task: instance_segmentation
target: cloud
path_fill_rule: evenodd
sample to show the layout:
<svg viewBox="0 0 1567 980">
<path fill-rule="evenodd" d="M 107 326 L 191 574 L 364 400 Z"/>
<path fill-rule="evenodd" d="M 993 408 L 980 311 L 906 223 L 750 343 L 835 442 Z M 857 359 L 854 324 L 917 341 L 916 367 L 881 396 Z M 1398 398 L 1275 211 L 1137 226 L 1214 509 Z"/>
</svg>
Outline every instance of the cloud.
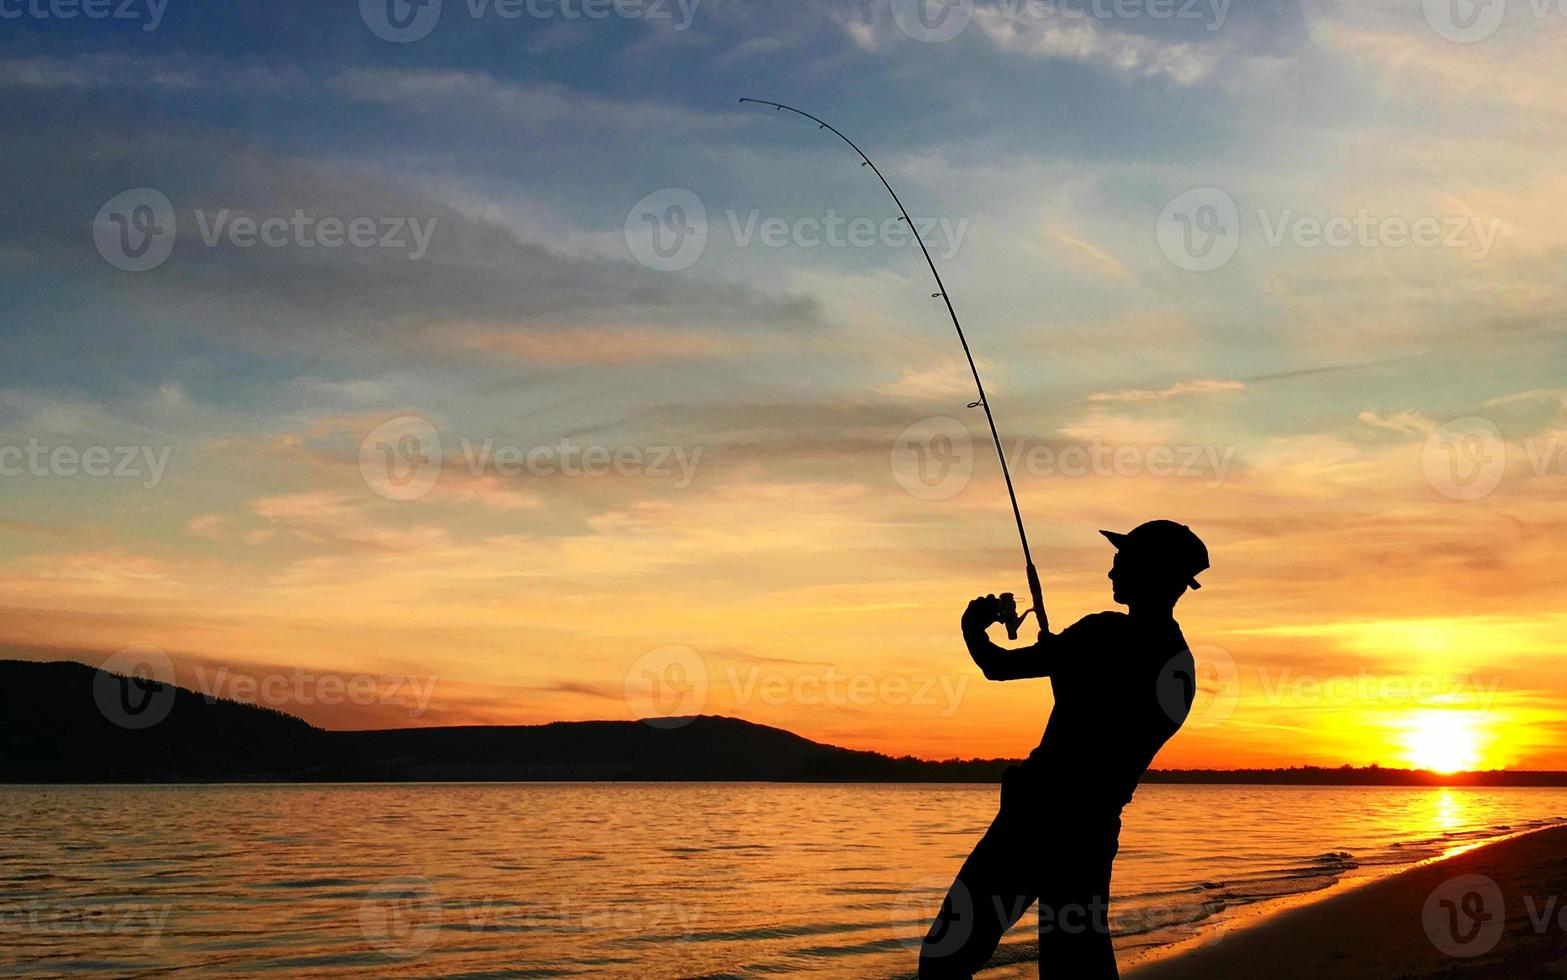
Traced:
<svg viewBox="0 0 1567 980">
<path fill-rule="evenodd" d="M 572 365 L 601 365 L 641 363 L 664 360 L 704 360 L 744 353 L 749 346 L 743 338 L 712 333 L 630 327 L 512 328 L 495 325 L 452 325 L 426 331 L 421 342 L 435 348 L 514 358 L 529 363 Z"/>
<path fill-rule="evenodd" d="M 1115 403 L 1137 403 L 1167 400 L 1178 397 L 1244 391 L 1247 386 L 1241 381 L 1217 379 L 1205 379 L 1197 381 L 1178 383 L 1163 389 L 1128 389 L 1117 391 L 1093 393 L 1086 398 L 1090 402 Z"/>
<path fill-rule="evenodd" d="M 1411 411 L 1401 411 L 1384 415 L 1370 410 L 1360 412 L 1357 417 L 1360 421 L 1369 425 L 1406 435 L 1425 437 L 1437 428 L 1437 423 L 1419 413 Z"/>
<path fill-rule="evenodd" d="M 193 536 L 215 541 L 222 541 L 227 539 L 226 526 L 227 520 L 222 514 L 203 514 L 192 518 L 186 524 L 186 532 Z"/>
<path fill-rule="evenodd" d="M 1067 256 L 1076 256 L 1087 261 L 1077 263 L 1119 281 L 1127 281 L 1131 279 L 1131 273 L 1122 263 L 1102 248 L 1060 230 L 1053 230 L 1048 233 L 1051 240 L 1067 247 Z"/>
<path fill-rule="evenodd" d="M 399 113 L 428 112 L 482 118 L 488 126 L 501 123 L 531 127 L 612 128 L 633 132 L 652 132 L 666 137 L 674 133 L 730 132 L 747 123 L 742 113 L 729 111 L 718 113 L 682 108 L 661 101 L 604 99 L 553 83 L 519 84 L 481 72 L 452 70 L 421 70 L 349 69 L 327 81 L 326 87 L 353 102 L 379 104 L 395 108 Z"/>
<path fill-rule="evenodd" d="M 1064 24 L 1050 20 L 1007 14 L 1004 5 L 983 5 L 974 10 L 974 26 L 1000 50 L 1007 53 L 1085 62 L 1118 74 L 1144 78 L 1162 76 L 1180 85 L 1192 85 L 1207 78 L 1221 62 L 1217 46 L 1179 43 L 1112 30 L 1087 18 Z M 1020 12 L 1032 8 L 1025 2 L 1016 6 Z"/>
</svg>

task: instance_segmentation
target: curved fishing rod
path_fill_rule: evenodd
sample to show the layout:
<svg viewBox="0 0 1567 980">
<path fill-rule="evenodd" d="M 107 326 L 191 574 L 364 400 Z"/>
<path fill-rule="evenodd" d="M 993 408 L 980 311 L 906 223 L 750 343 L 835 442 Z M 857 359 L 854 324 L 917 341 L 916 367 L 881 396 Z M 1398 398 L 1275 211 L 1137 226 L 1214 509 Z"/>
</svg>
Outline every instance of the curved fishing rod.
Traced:
<svg viewBox="0 0 1567 980">
<path fill-rule="evenodd" d="M 982 407 L 987 420 L 1011 504 L 1026 564 L 1026 575 L 1033 607 L 1018 616 L 1014 605 L 1009 611 L 1004 609 L 1002 622 L 1006 625 L 1009 636 L 1016 640 L 1018 628 L 1029 612 L 1033 612 L 1042 633 L 1048 626 L 1038 574 L 1032 558 L 1025 528 L 1005 453 L 980 375 L 965 334 L 943 281 L 930 253 L 899 196 L 873 161 L 848 137 L 834 126 L 812 114 L 791 106 L 766 100 L 741 98 L 740 102 L 771 106 L 780 111 L 788 111 L 813 121 L 821 128 L 831 132 L 852 148 L 862 161 L 862 167 L 868 166 L 891 196 L 919 246 L 940 291 L 932 296 L 943 300 L 961 343 L 979 395 L 979 399 L 968 407 Z"/>
</svg>

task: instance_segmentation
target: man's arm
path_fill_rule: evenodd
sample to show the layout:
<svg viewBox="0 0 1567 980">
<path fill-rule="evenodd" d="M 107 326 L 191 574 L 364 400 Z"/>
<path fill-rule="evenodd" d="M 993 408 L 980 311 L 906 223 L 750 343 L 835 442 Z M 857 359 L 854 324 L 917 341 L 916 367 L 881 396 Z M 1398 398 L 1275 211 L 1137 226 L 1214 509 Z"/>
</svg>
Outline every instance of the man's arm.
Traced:
<svg viewBox="0 0 1567 980">
<path fill-rule="evenodd" d="M 962 617 L 962 632 L 971 657 L 987 679 L 997 681 L 1039 678 L 1050 676 L 1054 659 L 1057 636 L 1047 631 L 1041 633 L 1037 642 L 1029 647 L 1012 650 L 1001 647 L 990 640 L 986 632 L 988 627 L 997 622 L 999 600 L 993 595 L 977 598 L 971 602 Z"/>
</svg>

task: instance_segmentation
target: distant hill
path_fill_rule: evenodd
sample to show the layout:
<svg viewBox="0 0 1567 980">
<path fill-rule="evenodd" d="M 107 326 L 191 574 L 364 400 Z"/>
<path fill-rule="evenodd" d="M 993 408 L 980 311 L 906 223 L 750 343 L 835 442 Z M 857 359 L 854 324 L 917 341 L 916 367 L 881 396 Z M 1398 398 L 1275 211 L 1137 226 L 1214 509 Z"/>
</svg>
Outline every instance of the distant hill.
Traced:
<svg viewBox="0 0 1567 980">
<path fill-rule="evenodd" d="M 661 720 L 657 726 L 636 722 L 565 722 L 533 726 L 455 727 L 331 733 L 276 710 L 216 699 L 183 688 L 143 682 L 126 689 L 135 707 L 156 704 L 161 721 L 138 730 L 113 723 L 99 701 L 106 696 L 120 697 L 118 678 L 79 663 L 44 663 L 0 660 L 0 783 L 315 781 L 514 781 L 535 780 L 760 781 L 995 781 L 1007 761 L 936 763 L 845 749 L 812 741 L 783 730 L 729 718 L 706 716 Z M 120 713 L 111 699 L 108 712 Z"/>
<path fill-rule="evenodd" d="M 114 685 L 94 691 L 101 678 L 98 669 L 73 662 L 0 661 L 0 782 L 109 782 L 334 779 L 364 768 L 360 761 L 344 756 L 344 747 L 329 734 L 291 715 L 264 708 L 218 700 L 185 689 L 153 685 L 132 690 L 133 696 L 150 698 L 166 716 L 144 730 L 130 730 L 112 722 L 99 705 L 99 698 L 114 692 Z"/>
<path fill-rule="evenodd" d="M 157 705 L 157 723 L 137 730 L 113 723 L 122 681 L 83 664 L 0 660 L 0 783 L 635 780 L 639 781 L 996 782 L 1012 759 L 930 761 L 834 747 L 783 730 L 731 718 L 708 716 L 660 720 L 658 726 L 634 721 L 564 722 L 533 726 L 455 727 L 331 733 L 276 710 L 216 699 L 178 687 L 140 683 L 123 689 L 135 706 Z M 1486 772 L 1445 775 L 1409 770 L 1306 767 L 1268 770 L 1174 770 L 1149 772 L 1145 782 L 1347 785 L 1567 785 L 1567 773 Z"/>
<path fill-rule="evenodd" d="M 334 737 L 383 773 L 414 780 L 519 780 L 898 781 L 984 782 L 997 780 L 1009 760 L 938 763 L 841 748 L 812 741 L 787 731 L 726 717 L 661 718 L 657 726 L 639 722 L 564 722 L 535 726 L 467 727 L 334 733 Z"/>
</svg>

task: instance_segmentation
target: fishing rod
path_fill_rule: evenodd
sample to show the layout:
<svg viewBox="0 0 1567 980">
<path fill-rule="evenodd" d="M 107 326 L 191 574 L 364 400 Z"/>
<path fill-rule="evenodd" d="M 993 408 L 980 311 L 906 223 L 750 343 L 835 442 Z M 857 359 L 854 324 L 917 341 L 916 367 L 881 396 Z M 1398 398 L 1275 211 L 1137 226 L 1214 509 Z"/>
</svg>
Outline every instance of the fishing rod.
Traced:
<svg viewBox="0 0 1567 980">
<path fill-rule="evenodd" d="M 831 132 L 852 148 L 862 161 L 861 166 L 870 168 L 898 207 L 902 220 L 909 228 L 919 246 L 939 289 L 932 297 L 942 299 L 958 335 L 979 396 L 968 408 L 980 407 L 984 411 L 1005 482 L 1025 560 L 1027 581 L 1034 607 L 1018 615 L 1014 597 L 1009 593 L 1001 595 L 1001 610 L 998 621 L 1004 624 L 1011 639 L 1015 640 L 1023 620 L 1033 612 L 1042 635 L 1048 628 L 1040 581 L 1031 553 L 1022 516 L 997 426 L 973 355 L 950 296 L 930 253 L 901 200 L 881 171 L 857 144 L 835 127 L 812 114 L 791 106 L 766 100 L 741 98 L 739 102 L 771 106 L 778 111 L 788 111 L 817 123 L 820 128 Z"/>
</svg>

